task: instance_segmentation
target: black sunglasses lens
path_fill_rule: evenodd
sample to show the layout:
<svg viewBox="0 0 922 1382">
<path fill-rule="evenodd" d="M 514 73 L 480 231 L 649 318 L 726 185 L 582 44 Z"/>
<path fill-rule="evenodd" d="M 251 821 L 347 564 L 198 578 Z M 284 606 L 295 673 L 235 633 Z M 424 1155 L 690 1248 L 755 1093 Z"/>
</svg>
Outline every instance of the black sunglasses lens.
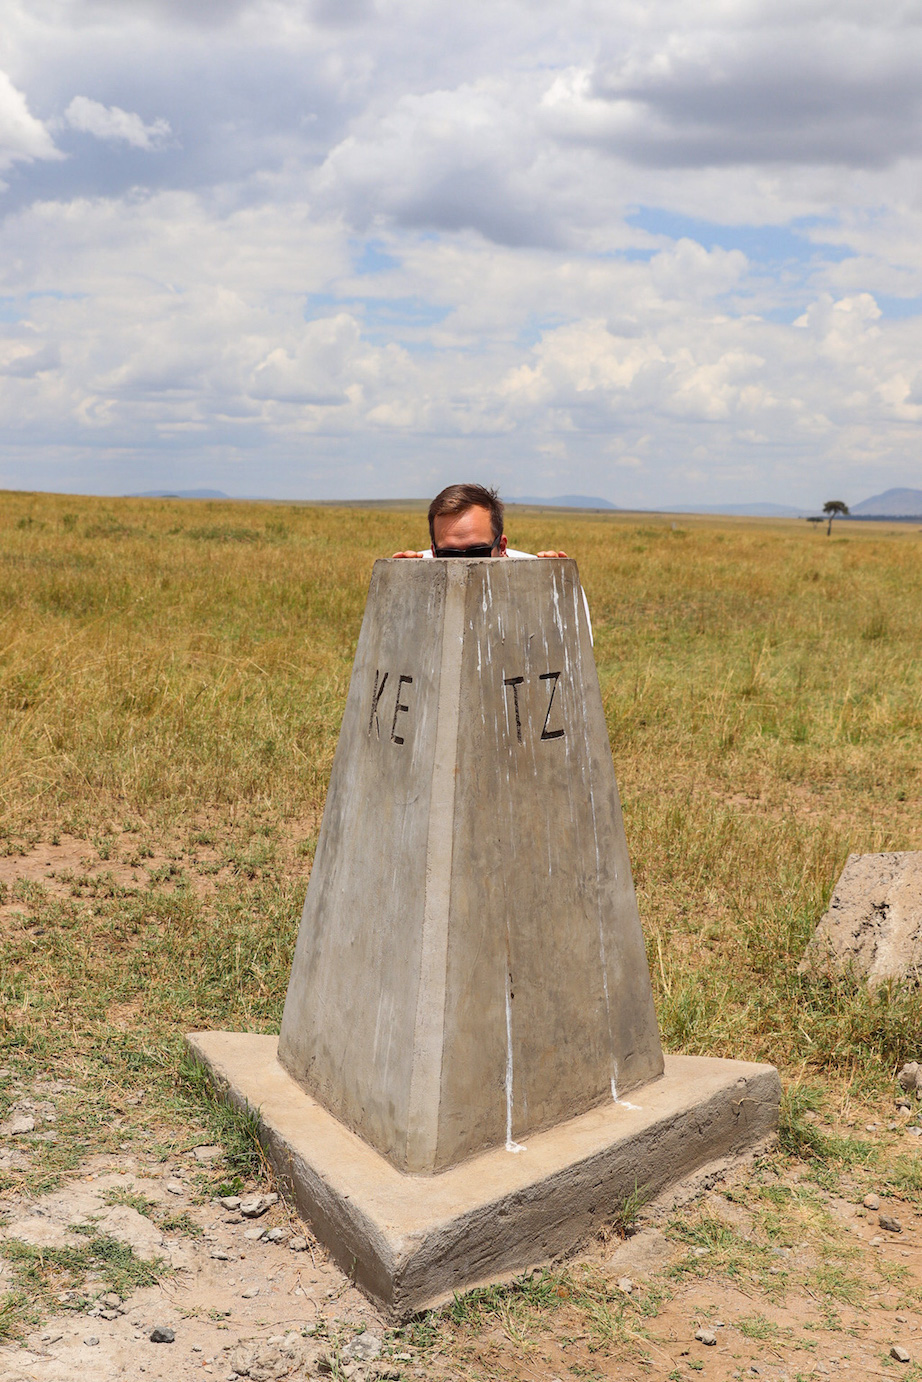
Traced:
<svg viewBox="0 0 922 1382">
<path fill-rule="evenodd" d="M 496 544 L 482 544 L 463 548 L 436 548 L 436 556 L 443 558 L 465 558 L 488 557 L 493 553 Z"/>
</svg>

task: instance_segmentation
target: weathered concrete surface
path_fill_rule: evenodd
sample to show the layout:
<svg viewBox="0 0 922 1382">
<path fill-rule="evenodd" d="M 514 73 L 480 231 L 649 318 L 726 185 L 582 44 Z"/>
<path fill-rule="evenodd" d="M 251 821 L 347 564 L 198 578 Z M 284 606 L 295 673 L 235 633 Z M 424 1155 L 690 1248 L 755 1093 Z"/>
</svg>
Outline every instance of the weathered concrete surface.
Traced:
<svg viewBox="0 0 922 1382">
<path fill-rule="evenodd" d="M 492 1149 L 434 1177 L 402 1174 L 304 1092 L 277 1060 L 277 1040 L 271 1036 L 199 1032 L 187 1038 L 192 1052 L 209 1070 L 219 1089 L 238 1105 L 260 1109 L 261 1138 L 269 1156 L 313 1230 L 360 1287 L 396 1319 L 449 1300 L 455 1292 L 507 1277 L 570 1252 L 612 1217 L 636 1187 L 655 1198 L 706 1170 L 713 1172 L 774 1138 L 781 1085 L 771 1066 L 695 1057 L 667 1057 L 664 1077 L 646 1086 L 637 1098 L 641 1107 L 609 1102 L 532 1138 L 521 1152 Z"/>
<path fill-rule="evenodd" d="M 922 978 L 922 852 L 891 852 L 865 855 L 850 855 L 834 890 L 828 910 L 819 923 L 799 967 L 800 973 L 821 972 L 830 967 L 841 972 L 850 970 L 873 986 L 889 980 L 902 980 L 917 984 Z"/>
<path fill-rule="evenodd" d="M 376 562 L 282 1019 L 279 1058 L 301 1086 L 400 1170 L 433 1174 L 483 1151 L 516 1142 L 647 1084 L 662 1073 L 662 1056 L 602 702 L 574 561 L 452 560 Z"/>
</svg>

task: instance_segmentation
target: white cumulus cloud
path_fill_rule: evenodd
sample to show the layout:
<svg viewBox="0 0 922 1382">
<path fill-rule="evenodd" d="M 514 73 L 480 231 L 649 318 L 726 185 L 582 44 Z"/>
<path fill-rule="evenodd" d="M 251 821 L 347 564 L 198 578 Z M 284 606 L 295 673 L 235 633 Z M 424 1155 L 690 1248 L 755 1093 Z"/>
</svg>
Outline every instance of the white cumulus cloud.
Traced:
<svg viewBox="0 0 922 1382">
<path fill-rule="evenodd" d="M 117 106 L 107 106 L 86 96 L 78 95 L 73 98 L 65 112 L 64 118 L 69 127 L 81 133 L 87 133 L 99 139 L 111 141 L 123 141 L 136 148 L 144 150 L 155 150 L 162 147 L 171 133 L 170 123 L 165 118 L 157 118 L 147 125 L 137 113 L 125 111 Z"/>
<path fill-rule="evenodd" d="M 0 169 L 6 169 L 17 161 L 30 161 L 61 157 L 45 125 L 30 112 L 26 98 L 14 85 L 6 73 L 0 70 Z"/>
</svg>

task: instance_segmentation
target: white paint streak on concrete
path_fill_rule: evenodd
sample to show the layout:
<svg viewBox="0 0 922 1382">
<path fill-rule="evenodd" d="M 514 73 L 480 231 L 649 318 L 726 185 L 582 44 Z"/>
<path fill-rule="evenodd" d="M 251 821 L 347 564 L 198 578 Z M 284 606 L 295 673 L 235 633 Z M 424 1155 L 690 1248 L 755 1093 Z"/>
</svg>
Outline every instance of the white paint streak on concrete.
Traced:
<svg viewBox="0 0 922 1382">
<path fill-rule="evenodd" d="M 505 1090 L 506 1096 L 506 1140 L 505 1145 L 507 1152 L 516 1153 L 525 1152 L 526 1147 L 514 1141 L 512 1135 L 513 1109 L 513 1081 L 514 1077 L 513 1056 L 511 978 L 507 967 L 505 977 L 506 1054 Z"/>
</svg>

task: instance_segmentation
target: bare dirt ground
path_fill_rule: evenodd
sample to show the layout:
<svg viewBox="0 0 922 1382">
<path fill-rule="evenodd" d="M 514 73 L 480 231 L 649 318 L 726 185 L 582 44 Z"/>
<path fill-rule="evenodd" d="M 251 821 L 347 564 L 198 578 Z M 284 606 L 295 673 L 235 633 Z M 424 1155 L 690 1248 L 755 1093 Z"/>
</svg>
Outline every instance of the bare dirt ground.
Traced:
<svg viewBox="0 0 922 1382">
<path fill-rule="evenodd" d="M 916 1212 L 922 1180 L 922 1138 L 909 1132 L 909 1109 L 897 1110 L 893 1097 L 860 1109 L 831 1093 L 821 1112 L 804 1114 L 840 1153 L 837 1160 L 803 1160 L 778 1154 L 718 1184 L 678 1213 L 642 1211 L 631 1238 L 595 1242 L 568 1262 L 504 1290 L 464 1297 L 452 1307 L 394 1330 L 352 1286 L 281 1198 L 249 1218 L 221 1188 L 225 1155 L 202 1126 L 187 1125 L 172 1145 L 158 1131 L 143 1083 L 108 1094 L 111 1150 L 61 1159 L 45 1190 L 37 1189 L 49 1151 L 88 1135 L 78 1116 L 96 1094 L 77 1063 L 68 1072 L 0 1070 L 8 1106 L 0 1130 L 0 1327 L 11 1301 L 21 1322 L 0 1344 L 0 1382 L 129 1382 L 133 1379 L 249 1378 L 256 1382 L 283 1378 L 532 1379 L 536 1382 L 609 1379 L 762 1378 L 775 1382 L 812 1378 L 922 1377 L 922 1218 Z M 142 849 L 128 831 L 113 842 L 110 857 L 69 836 L 0 859 L 0 880 L 14 900 L 0 908 L 0 926 L 18 932 L 28 923 L 16 890 L 35 883 L 51 896 L 92 898 L 93 882 L 109 872 L 124 889 L 141 887 L 155 874 L 159 890 L 172 887 L 170 850 Z M 187 884 L 207 892 L 232 874 L 216 850 L 203 845 L 195 853 L 200 872 L 185 864 Z M 235 1195 L 274 1193 L 266 1178 L 240 1186 Z"/>
<path fill-rule="evenodd" d="M 91 1158 L 57 1190 L 35 1198 L 9 1191 L 3 1196 L 0 1244 L 26 1244 L 45 1251 L 86 1245 L 87 1233 L 128 1245 L 140 1263 L 157 1261 L 167 1270 L 155 1283 L 114 1294 L 93 1270 L 79 1290 L 62 1291 L 30 1334 L 0 1347 L 1 1382 L 113 1382 L 132 1379 L 353 1377 L 519 1378 L 545 1382 L 574 1378 L 675 1379 L 698 1373 L 711 1379 L 919 1376 L 922 1357 L 920 1290 L 922 1283 L 922 1219 L 903 1202 L 884 1199 L 876 1212 L 802 1178 L 798 1171 L 763 1170 L 757 1183 L 776 1199 L 805 1194 L 812 1210 L 799 1241 L 763 1221 L 750 1168 L 741 1168 L 739 1181 L 717 1185 L 682 1213 L 690 1231 L 676 1234 L 676 1220 L 647 1213 L 630 1239 L 593 1244 L 558 1278 L 555 1307 L 525 1319 L 509 1309 L 444 1312 L 423 1340 L 392 1329 L 332 1263 L 281 1198 L 253 1218 L 202 1195 L 202 1170 L 220 1168 L 220 1148 L 202 1146 L 165 1162 L 129 1154 Z M 54 1131 L 55 1103 L 70 1091 L 48 1080 L 25 1091 L 3 1125 L 4 1157 L 25 1170 L 31 1142 Z M 624 1308 L 586 1320 L 585 1279 L 621 1294 Z M 13 1264 L 7 1259 L 0 1274 L 0 1292 L 11 1288 Z M 889 1213 L 900 1218 L 900 1232 L 881 1228 L 879 1218 Z M 15 1118 L 34 1121 L 32 1132 L 9 1132 Z M 890 1358 L 893 1346 L 905 1348 L 908 1363 Z M 169 1343 L 152 1339 L 157 1329 L 173 1333 Z"/>
</svg>

